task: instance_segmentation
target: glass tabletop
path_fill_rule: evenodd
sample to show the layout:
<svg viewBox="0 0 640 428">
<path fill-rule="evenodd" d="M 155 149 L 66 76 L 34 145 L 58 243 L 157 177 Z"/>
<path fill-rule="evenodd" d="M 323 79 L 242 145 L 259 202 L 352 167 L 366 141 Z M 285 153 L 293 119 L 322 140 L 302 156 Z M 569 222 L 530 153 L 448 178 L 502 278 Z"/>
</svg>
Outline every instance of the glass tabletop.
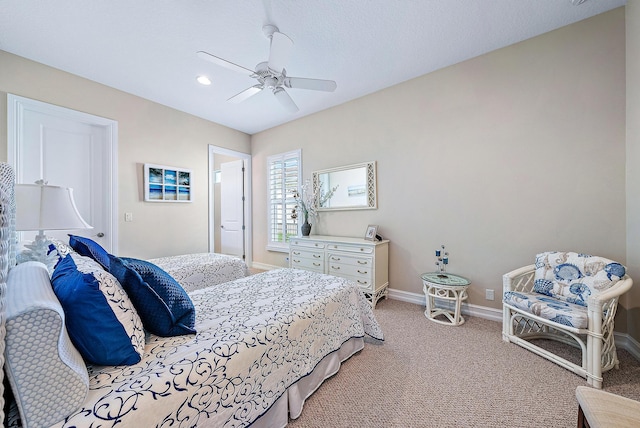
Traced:
<svg viewBox="0 0 640 428">
<path fill-rule="evenodd" d="M 470 284 L 469 280 L 461 276 L 448 273 L 434 272 L 427 273 L 422 273 L 421 278 L 426 281 L 440 285 L 457 286 L 465 286 Z"/>
</svg>

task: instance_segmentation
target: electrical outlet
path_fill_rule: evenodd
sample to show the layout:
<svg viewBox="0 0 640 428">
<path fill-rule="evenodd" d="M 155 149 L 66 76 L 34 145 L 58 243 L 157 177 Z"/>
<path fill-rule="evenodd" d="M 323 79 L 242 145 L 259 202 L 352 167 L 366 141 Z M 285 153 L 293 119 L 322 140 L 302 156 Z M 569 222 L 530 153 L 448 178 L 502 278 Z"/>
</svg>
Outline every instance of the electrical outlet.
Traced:
<svg viewBox="0 0 640 428">
<path fill-rule="evenodd" d="M 491 300 L 491 301 L 495 300 L 494 290 L 492 289 L 486 289 L 486 300 Z"/>
<path fill-rule="evenodd" d="M 133 214 L 128 212 L 126 213 L 125 214 L 125 222 L 132 222 L 133 220 Z"/>
</svg>

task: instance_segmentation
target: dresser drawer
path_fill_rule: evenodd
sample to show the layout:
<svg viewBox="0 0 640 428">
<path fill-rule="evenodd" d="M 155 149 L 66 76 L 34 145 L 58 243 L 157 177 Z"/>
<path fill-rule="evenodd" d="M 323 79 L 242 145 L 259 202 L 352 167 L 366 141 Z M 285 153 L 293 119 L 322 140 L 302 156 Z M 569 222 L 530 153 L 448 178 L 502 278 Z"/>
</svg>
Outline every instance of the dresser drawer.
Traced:
<svg viewBox="0 0 640 428">
<path fill-rule="evenodd" d="M 298 247 L 305 248 L 311 248 L 324 249 L 325 247 L 325 243 L 313 241 L 309 241 L 302 239 L 297 239 L 293 238 L 290 242 L 290 248 Z"/>
<path fill-rule="evenodd" d="M 373 271 L 372 267 L 364 267 L 346 264 L 332 262 L 330 261 L 328 265 L 328 273 L 333 275 L 340 276 L 347 276 L 355 278 L 372 280 L 373 276 Z"/>
<path fill-rule="evenodd" d="M 351 265 L 366 268 L 373 268 L 373 257 L 357 257 L 350 255 L 346 255 L 342 253 L 329 253 L 328 257 L 329 263 L 335 263 Z"/>
<path fill-rule="evenodd" d="M 332 250 L 343 251 L 351 253 L 368 254 L 373 254 L 374 248 L 370 246 L 353 245 L 343 244 L 329 244 L 327 249 Z"/>
<path fill-rule="evenodd" d="M 290 257 L 309 259 L 324 262 L 325 253 L 321 251 L 312 251 L 308 249 L 304 248 L 299 248 L 293 247 L 290 252 Z"/>
<path fill-rule="evenodd" d="M 349 279 L 353 281 L 358 284 L 360 289 L 363 291 L 372 292 L 374 291 L 374 287 L 372 279 L 368 278 L 357 277 L 349 276 L 343 276 L 344 278 Z"/>
<path fill-rule="evenodd" d="M 290 258 L 290 267 L 295 268 L 316 271 L 322 273 L 324 272 L 324 263 L 325 262 L 306 258 L 300 258 L 295 256 Z"/>
</svg>

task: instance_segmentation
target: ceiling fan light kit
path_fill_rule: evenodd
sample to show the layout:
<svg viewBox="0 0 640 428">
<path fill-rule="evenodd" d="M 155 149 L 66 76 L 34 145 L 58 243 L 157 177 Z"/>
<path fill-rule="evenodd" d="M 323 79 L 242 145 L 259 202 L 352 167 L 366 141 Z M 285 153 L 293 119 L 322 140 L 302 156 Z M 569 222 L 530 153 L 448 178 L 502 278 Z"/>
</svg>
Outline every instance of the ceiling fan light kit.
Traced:
<svg viewBox="0 0 640 428">
<path fill-rule="evenodd" d="M 197 54 L 200 58 L 220 66 L 246 75 L 257 80 L 259 83 L 231 97 L 227 101 L 234 103 L 242 102 L 265 89 L 271 89 L 275 97 L 286 110 L 291 113 L 295 113 L 300 110 L 284 88 L 302 89 L 329 92 L 334 92 L 337 87 L 336 81 L 328 80 L 294 77 L 287 77 L 285 66 L 291 54 L 294 42 L 273 25 L 265 25 L 262 30 L 266 37 L 270 39 L 270 51 L 268 61 L 260 62 L 256 66 L 254 71 L 216 56 L 204 51 L 198 51 Z"/>
</svg>

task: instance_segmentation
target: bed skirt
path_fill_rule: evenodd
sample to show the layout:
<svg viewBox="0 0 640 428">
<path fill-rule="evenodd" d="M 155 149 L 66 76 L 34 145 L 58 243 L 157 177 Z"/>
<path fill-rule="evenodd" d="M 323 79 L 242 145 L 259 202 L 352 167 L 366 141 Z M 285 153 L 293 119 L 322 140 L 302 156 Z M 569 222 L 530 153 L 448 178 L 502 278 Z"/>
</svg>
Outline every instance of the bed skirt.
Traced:
<svg viewBox="0 0 640 428">
<path fill-rule="evenodd" d="M 314 391 L 319 388 L 324 381 L 337 373 L 340 369 L 341 363 L 364 348 L 364 338 L 351 338 L 342 345 L 339 349 L 323 358 L 316 366 L 313 372 L 299 380 L 287 389 L 287 391 L 276 401 L 268 411 L 251 424 L 251 427 L 259 428 L 268 427 L 284 427 L 288 424 L 289 418 L 296 419 L 300 416 L 306 399 L 313 394 Z"/>
</svg>

